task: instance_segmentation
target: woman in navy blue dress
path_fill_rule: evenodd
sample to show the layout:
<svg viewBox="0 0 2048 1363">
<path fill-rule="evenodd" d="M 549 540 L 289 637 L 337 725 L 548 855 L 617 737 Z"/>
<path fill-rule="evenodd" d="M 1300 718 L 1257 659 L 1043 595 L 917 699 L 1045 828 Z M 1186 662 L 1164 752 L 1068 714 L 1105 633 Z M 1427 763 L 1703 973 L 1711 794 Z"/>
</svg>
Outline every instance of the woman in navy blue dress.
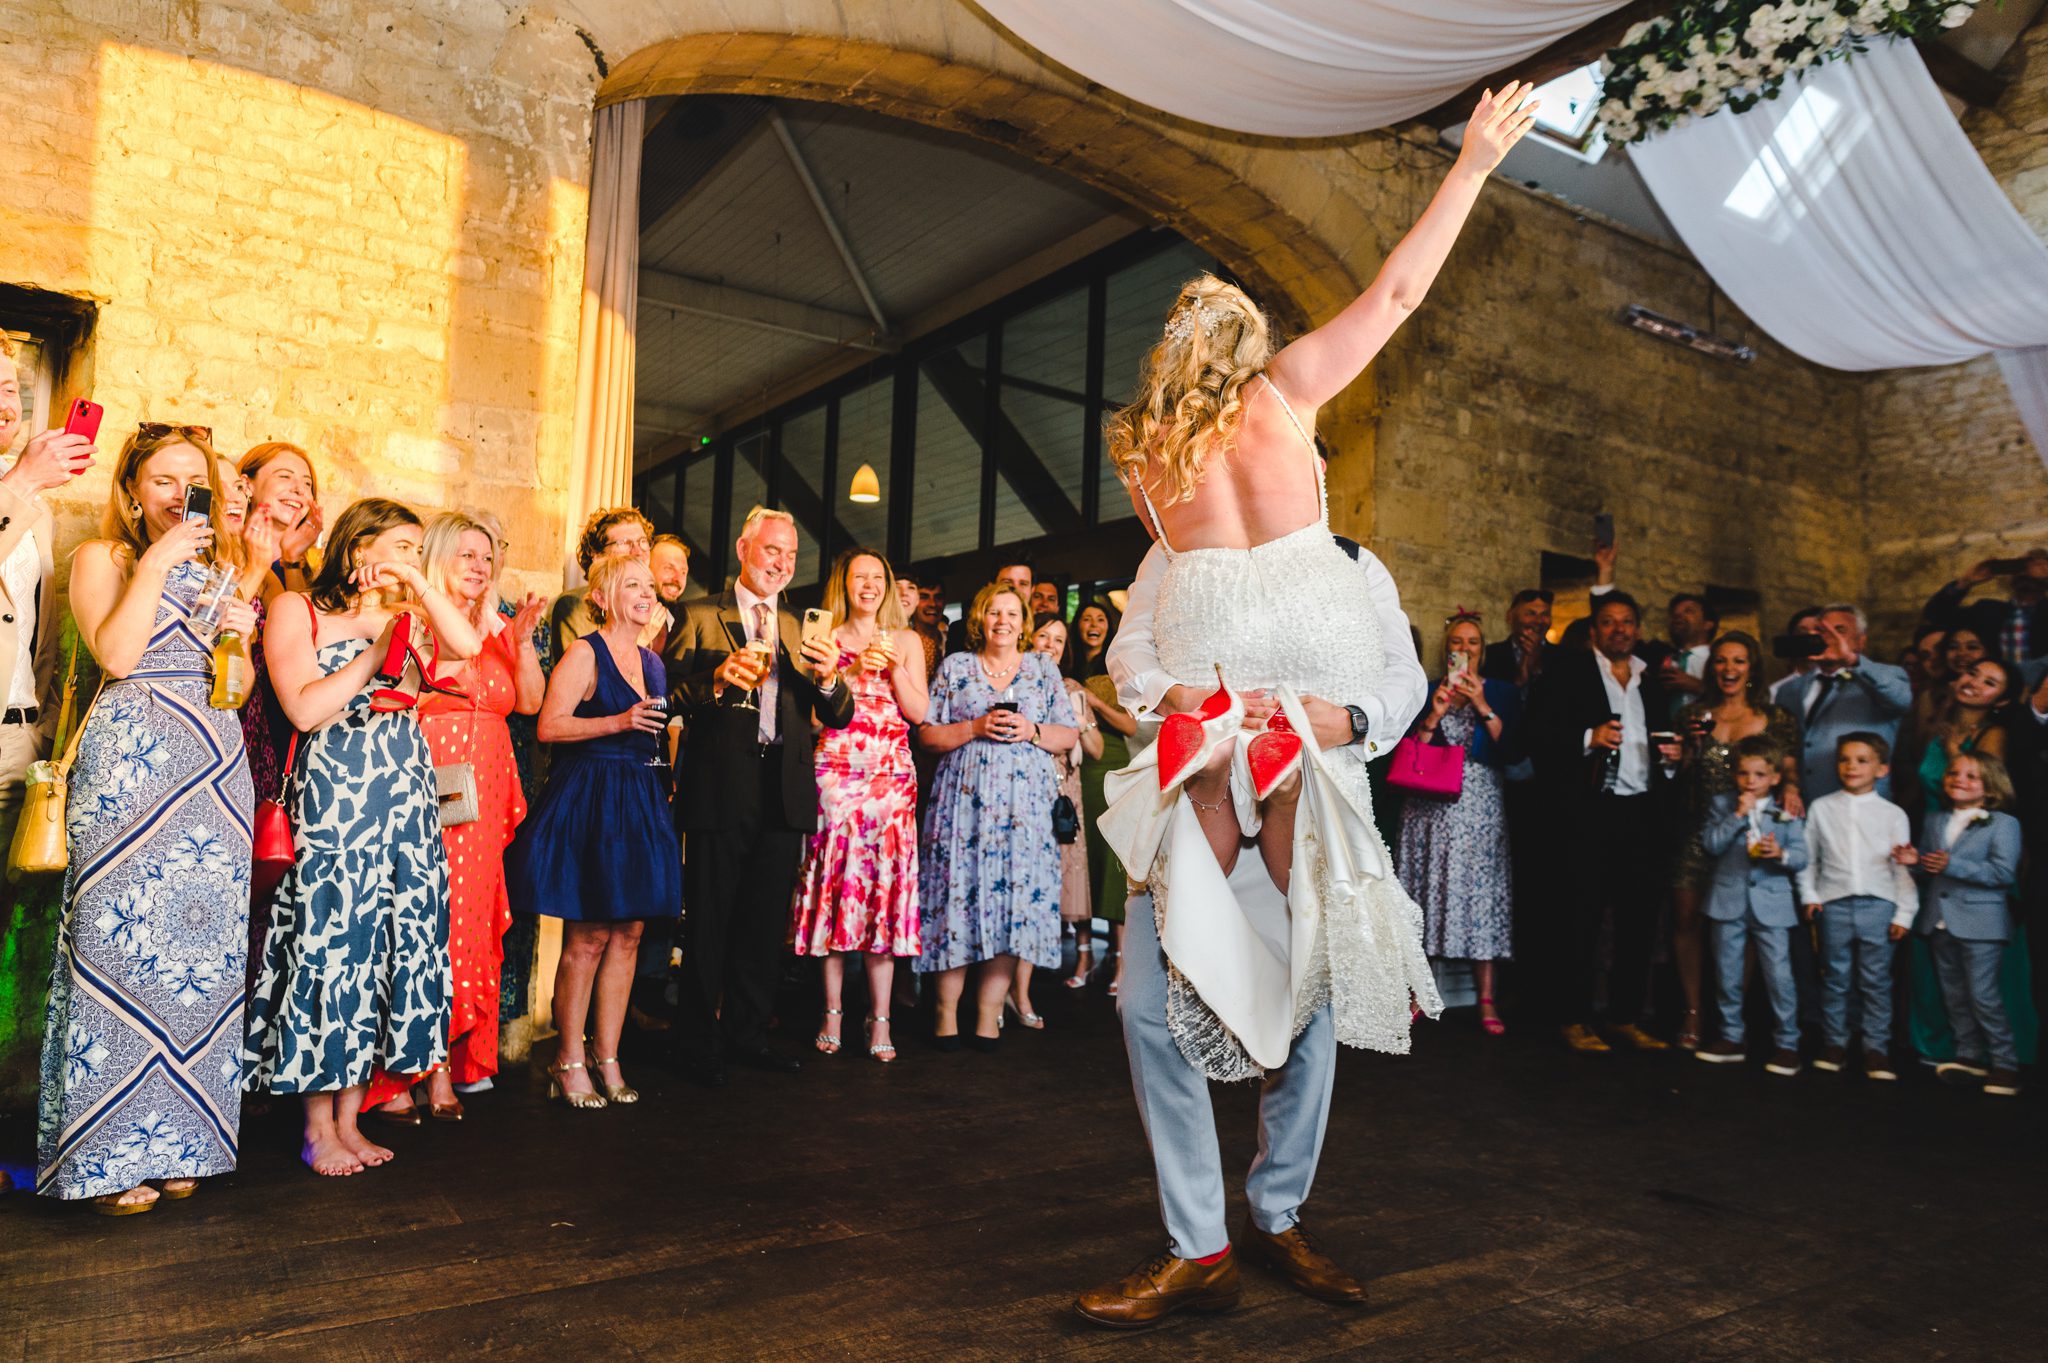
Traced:
<svg viewBox="0 0 2048 1363">
<path fill-rule="evenodd" d="M 553 1016 L 560 1035 L 552 1092 L 577 1109 L 638 1101 L 618 1070 L 617 1055 L 644 919 L 672 917 L 681 898 L 680 853 L 665 792 L 666 767 L 656 757 L 665 727 L 665 669 L 656 653 L 637 644 L 657 598 L 648 565 L 635 558 L 598 559 L 591 567 L 589 604 L 601 627 L 572 643 L 551 675 L 538 723 L 538 737 L 552 746 L 547 786 L 518 846 L 509 886 L 513 910 L 564 919 L 562 952 L 553 995 Z M 597 1050 L 595 1059 L 586 1059 L 586 1030 Z M 599 1093 L 589 1070 L 596 1069 L 604 1091 Z"/>
</svg>

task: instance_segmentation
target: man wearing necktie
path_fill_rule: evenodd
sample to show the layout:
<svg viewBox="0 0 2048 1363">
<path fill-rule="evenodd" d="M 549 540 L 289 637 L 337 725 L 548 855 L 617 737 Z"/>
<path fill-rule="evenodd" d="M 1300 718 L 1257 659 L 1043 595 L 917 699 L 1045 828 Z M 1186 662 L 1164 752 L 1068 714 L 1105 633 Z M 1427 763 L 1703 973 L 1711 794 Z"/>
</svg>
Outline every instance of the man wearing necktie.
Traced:
<svg viewBox="0 0 2048 1363">
<path fill-rule="evenodd" d="M 793 1073 L 800 1063 L 767 1047 L 764 1031 L 773 1007 L 803 839 L 817 824 L 813 723 L 844 728 L 855 714 L 852 692 L 838 680 L 837 651 L 827 640 L 802 643 L 795 618 L 779 608 L 779 594 L 794 577 L 799 546 L 789 514 L 756 506 L 749 514 L 737 544 L 740 571 L 736 584 L 719 598 L 689 602 L 665 649 L 673 711 L 685 718 L 687 738 L 677 770 L 675 816 L 685 841 L 683 957 L 674 1045 L 690 1077 L 712 1088 L 724 1085 L 727 1059 L 763 1069 Z M 767 644 L 765 673 L 747 653 L 750 642 Z"/>
<path fill-rule="evenodd" d="M 1860 731 L 1876 733 L 1895 745 L 1899 725 L 1912 700 L 1910 678 L 1902 667 L 1863 657 L 1867 629 L 1861 611 L 1849 604 L 1824 606 L 1817 617 L 1801 624 L 1803 631 L 1817 633 L 1828 646 L 1817 659 L 1814 671 L 1781 692 L 1778 701 L 1800 719 L 1802 733 L 1801 792 L 1808 803 L 1840 788 L 1835 766 L 1836 743 L 1843 734 Z M 1877 794 L 1890 798 L 1889 778 L 1878 781 Z"/>
</svg>

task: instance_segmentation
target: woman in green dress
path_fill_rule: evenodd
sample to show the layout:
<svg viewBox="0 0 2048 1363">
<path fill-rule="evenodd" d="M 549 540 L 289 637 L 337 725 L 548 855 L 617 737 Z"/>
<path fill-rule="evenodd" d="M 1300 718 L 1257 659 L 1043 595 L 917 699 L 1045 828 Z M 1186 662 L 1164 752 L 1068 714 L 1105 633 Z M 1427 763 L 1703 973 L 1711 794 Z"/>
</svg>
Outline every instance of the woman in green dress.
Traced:
<svg viewBox="0 0 2048 1363">
<path fill-rule="evenodd" d="M 1081 608 L 1074 621 L 1074 646 L 1068 649 L 1069 674 L 1081 682 L 1088 712 L 1083 718 L 1097 724 L 1103 745 L 1099 756 L 1084 757 L 1081 772 L 1086 837 L 1094 916 L 1111 924 L 1111 955 L 1117 966 L 1108 991 L 1114 996 L 1118 991 L 1122 962 L 1121 950 L 1128 882 L 1124 868 L 1099 832 L 1098 820 L 1106 805 L 1104 775 L 1129 765 L 1128 738 L 1136 732 L 1138 721 L 1118 704 L 1114 685 L 1107 673 L 1105 658 L 1120 619 L 1109 602 L 1093 598 Z M 1066 982 L 1068 988 L 1084 988 L 1094 968 L 1093 936 L 1085 923 L 1080 930 L 1075 973 Z"/>
</svg>

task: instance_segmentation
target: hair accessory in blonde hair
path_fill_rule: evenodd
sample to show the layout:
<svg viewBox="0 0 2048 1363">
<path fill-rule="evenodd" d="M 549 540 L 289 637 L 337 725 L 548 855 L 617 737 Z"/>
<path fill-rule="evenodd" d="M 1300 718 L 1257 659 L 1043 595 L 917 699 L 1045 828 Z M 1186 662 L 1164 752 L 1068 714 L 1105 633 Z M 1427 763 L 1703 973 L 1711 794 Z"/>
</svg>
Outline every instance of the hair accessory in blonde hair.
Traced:
<svg viewBox="0 0 2048 1363">
<path fill-rule="evenodd" d="M 1194 299 L 1186 299 L 1167 322 L 1164 335 L 1171 341 L 1184 341 L 1190 338 L 1198 324 L 1205 337 L 1214 335 L 1224 316 L 1224 309 L 1210 307 Z"/>
</svg>

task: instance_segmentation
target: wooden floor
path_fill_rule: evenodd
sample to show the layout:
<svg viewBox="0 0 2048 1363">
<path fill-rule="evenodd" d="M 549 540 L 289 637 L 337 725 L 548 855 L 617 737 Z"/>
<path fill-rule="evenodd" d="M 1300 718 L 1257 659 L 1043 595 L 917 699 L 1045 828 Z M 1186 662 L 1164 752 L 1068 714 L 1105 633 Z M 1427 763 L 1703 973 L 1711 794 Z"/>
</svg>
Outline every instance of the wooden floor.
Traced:
<svg viewBox="0 0 2048 1363">
<path fill-rule="evenodd" d="M 510 1072 L 460 1126 L 398 1131 L 395 1164 L 348 1180 L 319 1181 L 296 1165 L 287 1112 L 246 1122 L 241 1171 L 146 1216 L 110 1221 L 31 1197 L 0 1198 L 0 1358 L 524 1359 L 1193 1359 L 2030 1360 L 2048 1356 L 2048 1200 L 2043 1197 L 2048 1104 L 1944 1091 L 1918 1073 L 1889 1088 L 1811 1072 L 1792 1082 L 1669 1056 L 1576 1057 L 1533 1035 L 1483 1039 L 1468 1014 L 1423 1029 L 1413 1058 L 1344 1054 L 1320 1180 L 1307 1221 L 1374 1292 L 1363 1311 L 1317 1304 L 1249 1268 L 1241 1309 L 1128 1337 L 1096 1330 L 1071 1313 L 1071 1296 L 1162 1247 L 1146 1156 L 1109 1001 L 1045 988 L 1048 1033 L 1011 1037 L 1000 1055 L 940 1055 L 914 1045 L 888 1070 L 852 1053 L 789 1077 L 737 1071 L 730 1089 L 710 1095 L 640 1062 L 641 1105 L 585 1114 L 546 1104 L 534 1074 Z M 1217 1100 L 1227 1163 L 1240 1171 L 1254 1150 L 1253 1092 L 1234 1087 Z"/>
</svg>

